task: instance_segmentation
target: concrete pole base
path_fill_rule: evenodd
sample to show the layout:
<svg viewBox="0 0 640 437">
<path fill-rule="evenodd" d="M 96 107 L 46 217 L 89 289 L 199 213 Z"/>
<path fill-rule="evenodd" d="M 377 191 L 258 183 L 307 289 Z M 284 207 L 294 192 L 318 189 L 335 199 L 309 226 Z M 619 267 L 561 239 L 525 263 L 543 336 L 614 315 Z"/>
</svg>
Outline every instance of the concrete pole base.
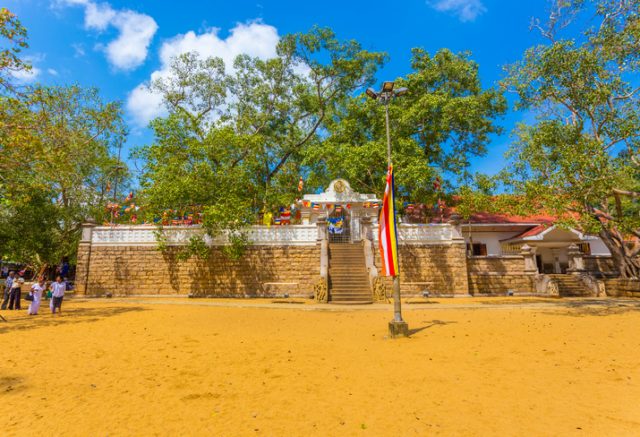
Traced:
<svg viewBox="0 0 640 437">
<path fill-rule="evenodd" d="M 409 336 L 408 325 L 405 321 L 397 321 L 393 320 L 389 322 L 389 334 L 391 338 L 407 337 Z"/>
</svg>

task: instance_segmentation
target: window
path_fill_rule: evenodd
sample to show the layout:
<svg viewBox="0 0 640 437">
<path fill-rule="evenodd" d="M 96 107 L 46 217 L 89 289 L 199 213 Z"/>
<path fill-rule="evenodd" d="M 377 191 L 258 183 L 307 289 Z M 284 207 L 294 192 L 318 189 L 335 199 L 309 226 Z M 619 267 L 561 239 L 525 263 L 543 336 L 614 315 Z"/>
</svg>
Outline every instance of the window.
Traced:
<svg viewBox="0 0 640 437">
<path fill-rule="evenodd" d="M 579 243 L 578 246 L 581 252 L 585 255 L 591 255 L 591 251 L 590 244 L 588 243 Z"/>
<path fill-rule="evenodd" d="M 471 244 L 467 244 L 467 249 L 469 253 L 473 256 L 487 256 L 487 253 L 486 244 L 482 243 L 475 243 Z"/>
</svg>

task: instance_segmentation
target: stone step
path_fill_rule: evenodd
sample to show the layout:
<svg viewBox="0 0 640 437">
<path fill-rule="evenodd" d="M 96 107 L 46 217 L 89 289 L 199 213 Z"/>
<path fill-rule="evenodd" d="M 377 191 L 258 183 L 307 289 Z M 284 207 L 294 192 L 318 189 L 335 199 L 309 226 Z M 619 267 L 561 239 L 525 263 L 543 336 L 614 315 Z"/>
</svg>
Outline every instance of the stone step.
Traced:
<svg viewBox="0 0 640 437">
<path fill-rule="evenodd" d="M 365 267 L 361 265 L 355 265 L 351 266 L 343 265 L 338 267 L 334 266 L 334 267 L 330 266 L 329 269 L 330 272 L 347 273 L 353 272 L 356 273 L 366 273 L 367 271 L 366 267 Z"/>
<path fill-rule="evenodd" d="M 335 278 L 331 279 L 330 277 L 330 284 L 332 284 L 332 288 L 351 288 L 356 287 L 369 289 L 369 282 L 367 281 L 343 281 L 339 282 L 335 280 Z"/>
<path fill-rule="evenodd" d="M 371 291 L 367 288 L 341 288 L 335 289 L 335 288 L 330 291 L 330 295 L 334 296 L 345 295 L 365 295 L 369 296 L 371 295 Z"/>
<path fill-rule="evenodd" d="M 363 298 L 367 298 L 367 299 L 372 297 L 372 294 L 369 292 L 348 293 L 344 292 L 345 293 L 331 293 L 330 295 L 332 299 L 335 298 L 343 299 L 354 298 L 360 299 Z"/>
<path fill-rule="evenodd" d="M 371 294 L 333 294 L 331 295 L 330 296 L 331 300 L 343 300 L 341 301 L 350 300 L 371 300 L 372 298 Z"/>
</svg>

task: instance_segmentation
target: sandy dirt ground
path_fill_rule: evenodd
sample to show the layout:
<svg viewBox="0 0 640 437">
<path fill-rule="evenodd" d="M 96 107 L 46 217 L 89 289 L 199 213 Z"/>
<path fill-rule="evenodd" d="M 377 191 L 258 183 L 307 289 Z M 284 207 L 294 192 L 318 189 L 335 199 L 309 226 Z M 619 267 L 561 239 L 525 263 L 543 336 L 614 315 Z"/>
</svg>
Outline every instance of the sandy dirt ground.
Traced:
<svg viewBox="0 0 640 437">
<path fill-rule="evenodd" d="M 455 299 L 403 306 L 412 334 L 410 339 L 386 339 L 387 322 L 391 317 L 392 305 L 377 305 L 354 310 L 325 305 L 271 304 L 267 301 L 236 301 L 144 299 L 65 301 L 63 317 L 53 318 L 47 313 L 29 318 L 25 312 L 1 311 L 8 321 L 0 323 L 0 436 L 255 436 L 564 435 L 640 435 L 640 301 L 623 300 L 546 300 L 515 299 Z"/>
</svg>

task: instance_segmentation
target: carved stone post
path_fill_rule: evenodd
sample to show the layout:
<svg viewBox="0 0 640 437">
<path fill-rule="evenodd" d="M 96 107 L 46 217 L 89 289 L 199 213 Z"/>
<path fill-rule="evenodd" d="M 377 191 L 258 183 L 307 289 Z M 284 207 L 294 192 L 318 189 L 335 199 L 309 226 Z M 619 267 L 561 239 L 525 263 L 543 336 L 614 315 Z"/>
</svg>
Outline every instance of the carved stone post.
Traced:
<svg viewBox="0 0 640 437">
<path fill-rule="evenodd" d="M 534 274 L 538 273 L 538 268 L 535 259 L 535 254 L 533 248 L 526 244 L 521 247 L 521 254 L 524 259 L 524 270 L 525 274 Z"/>
<path fill-rule="evenodd" d="M 584 260 L 583 255 L 579 247 L 575 244 L 571 244 L 568 248 L 568 264 L 569 262 L 568 272 L 575 274 L 579 274 L 584 272 Z"/>
<path fill-rule="evenodd" d="M 329 261 L 328 256 L 328 243 L 326 222 L 326 218 L 322 217 L 317 219 L 318 233 L 318 239 L 320 246 L 320 278 L 314 287 L 315 298 L 317 302 L 325 303 L 328 302 L 329 297 L 328 284 L 328 265 Z"/>
<path fill-rule="evenodd" d="M 372 222 L 371 217 L 367 216 L 364 216 L 360 218 L 361 226 L 360 231 L 361 229 L 361 239 L 364 240 L 372 240 Z"/>
<path fill-rule="evenodd" d="M 318 241 L 328 240 L 327 229 L 327 222 L 325 217 L 319 217 L 316 222 L 316 223 L 318 230 Z"/>
<path fill-rule="evenodd" d="M 455 240 L 464 240 L 461 229 L 460 225 L 461 223 L 461 217 L 457 214 L 453 213 L 450 217 L 447 223 L 452 227 L 452 239 Z"/>
<path fill-rule="evenodd" d="M 81 239 L 79 243 L 76 268 L 75 289 L 76 295 L 86 295 L 87 291 L 91 258 L 92 240 L 93 228 L 97 225 L 93 219 L 89 218 L 82 226 L 82 230 Z"/>
</svg>

